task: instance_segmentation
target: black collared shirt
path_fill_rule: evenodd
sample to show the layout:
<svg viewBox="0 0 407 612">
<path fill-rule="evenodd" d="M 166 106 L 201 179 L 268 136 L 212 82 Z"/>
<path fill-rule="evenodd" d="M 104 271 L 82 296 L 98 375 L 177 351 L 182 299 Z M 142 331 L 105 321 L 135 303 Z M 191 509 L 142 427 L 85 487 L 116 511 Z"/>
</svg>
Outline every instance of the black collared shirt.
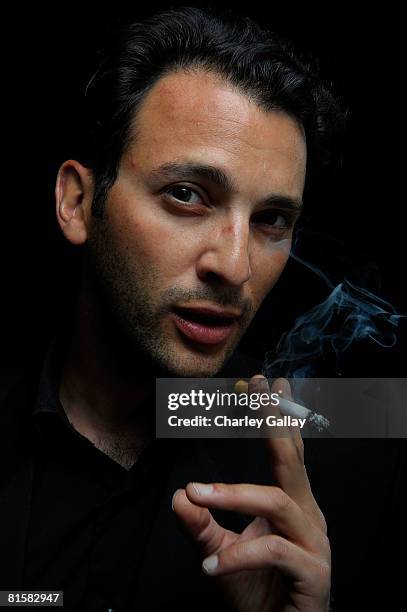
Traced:
<svg viewBox="0 0 407 612">
<path fill-rule="evenodd" d="M 1 543 L 0 581 L 3 589 L 64 590 L 64 610 L 83 612 L 158 611 L 170 609 L 228 610 L 213 579 L 203 575 L 201 568 L 202 555 L 182 533 L 170 507 L 172 492 L 193 480 L 208 482 L 250 482 L 256 484 L 271 484 L 269 458 L 261 452 L 257 441 L 218 440 L 211 449 L 194 441 L 154 440 L 131 470 L 126 470 L 105 455 L 71 426 L 58 399 L 58 368 L 54 359 L 48 359 L 42 374 L 37 403 L 32 418 L 35 436 L 26 438 L 26 411 L 32 414 L 32 384 L 4 395 L 0 409 L 2 437 L 0 471 L 0 535 Z M 405 440 L 355 439 L 305 440 L 307 468 L 315 497 L 326 518 L 333 557 L 333 591 L 335 595 L 335 611 L 373 608 L 400 609 L 404 601 L 402 565 L 382 561 L 396 558 L 404 544 L 406 449 Z M 225 513 L 215 519 L 228 528 L 240 533 L 251 518 L 234 513 Z M 235 368 L 228 376 L 248 376 L 257 372 L 257 364 L 252 366 L 239 359 L 243 372 Z M 180 442 L 194 442 L 183 448 Z"/>
<path fill-rule="evenodd" d="M 72 610 L 128 612 L 131 608 L 132 593 L 144 550 L 160 500 L 161 486 L 171 466 L 177 448 L 172 440 L 153 440 L 130 469 L 126 469 L 105 454 L 71 425 L 58 398 L 58 383 L 59 361 L 54 347 L 49 353 L 42 372 L 33 419 L 40 447 L 35 469 L 23 580 L 25 589 L 64 590 L 64 609 Z"/>
</svg>

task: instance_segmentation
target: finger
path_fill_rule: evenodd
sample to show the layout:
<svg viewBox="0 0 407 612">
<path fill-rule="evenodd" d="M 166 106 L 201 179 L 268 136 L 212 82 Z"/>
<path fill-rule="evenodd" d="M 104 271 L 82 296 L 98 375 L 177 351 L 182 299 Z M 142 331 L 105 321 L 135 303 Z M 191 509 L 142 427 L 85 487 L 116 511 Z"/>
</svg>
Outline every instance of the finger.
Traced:
<svg viewBox="0 0 407 612">
<path fill-rule="evenodd" d="M 226 575 L 245 570 L 251 570 L 269 568 L 276 568 L 289 578 L 302 583 L 303 589 L 311 595 L 315 593 L 320 596 L 329 592 L 330 582 L 330 559 L 328 550 L 325 557 L 316 557 L 292 543 L 277 535 L 266 535 L 254 540 L 243 542 L 239 541 L 215 555 L 212 555 L 203 560 L 202 568 L 208 575 Z"/>
<path fill-rule="evenodd" d="M 217 523 L 209 511 L 206 507 L 201 507 L 191 503 L 183 489 L 179 489 L 174 494 L 172 501 L 172 506 L 174 511 L 192 537 L 202 546 L 204 554 L 209 555 L 219 550 L 224 546 L 228 546 L 236 540 L 237 535 L 231 531 L 225 529 Z"/>
<path fill-rule="evenodd" d="M 270 439 L 267 440 L 271 458 L 274 465 L 274 470 L 277 480 L 290 495 L 302 508 L 306 513 L 317 525 L 322 526 L 322 530 L 326 533 L 327 529 L 325 518 L 316 501 L 313 495 L 305 464 L 304 453 L 304 445 L 300 428 L 296 426 L 289 427 L 291 434 L 291 438 L 294 442 L 294 447 L 283 449 Z M 279 378 L 272 384 L 272 392 L 276 390 L 282 397 L 292 400 L 291 388 L 287 380 L 283 378 Z M 296 469 L 291 468 L 295 465 Z"/>
<path fill-rule="evenodd" d="M 269 437 L 266 442 L 268 447 L 273 467 L 274 473 L 279 483 L 295 500 L 302 503 L 312 495 L 309 480 L 305 466 L 304 449 L 304 445 L 300 430 L 298 426 L 292 426 L 287 428 L 290 435 L 283 439 Z M 271 392 L 277 392 L 285 399 L 292 399 L 291 389 L 289 383 L 283 378 L 275 380 L 271 388 Z"/>
<path fill-rule="evenodd" d="M 194 505 L 236 512 L 261 517 L 268 519 L 276 530 L 293 541 L 313 551 L 318 551 L 325 537 L 321 530 L 316 528 L 303 511 L 281 488 L 277 487 L 248 484 L 232 484 L 214 483 L 210 485 L 199 483 L 189 483 L 186 488 L 186 494 L 188 498 Z"/>
<path fill-rule="evenodd" d="M 262 375 L 256 375 L 249 380 L 249 393 L 257 392 L 258 393 L 264 393 L 268 395 L 274 393 L 286 399 L 292 399 L 291 389 L 287 380 L 283 378 L 279 378 L 274 381 L 271 388 L 267 379 Z M 279 435 L 271 438 L 281 440 L 281 446 L 291 448 L 291 442 L 294 438 L 295 443 L 298 443 L 299 447 L 303 447 L 301 433 L 299 427 L 294 425 L 284 426 L 280 425 L 277 430 Z M 268 415 L 272 415 L 278 418 L 283 418 L 279 405 L 270 402 L 268 405 L 262 405 Z"/>
<path fill-rule="evenodd" d="M 262 375 L 255 375 L 249 380 L 248 391 L 249 397 L 253 394 L 265 394 L 270 395 L 271 391 L 267 379 Z M 277 405 L 275 405 L 271 402 L 267 405 L 262 402 L 261 408 L 262 416 L 266 417 L 269 416 L 274 416 L 280 419 L 281 414 Z M 277 430 L 278 436 L 280 438 L 286 439 L 291 437 L 288 428 L 284 426 L 279 426 Z"/>
<path fill-rule="evenodd" d="M 303 443 L 300 430 L 298 426 L 284 426 L 280 425 L 274 432 L 279 435 L 274 435 L 267 438 L 267 444 L 273 456 L 273 461 L 274 467 L 287 456 L 291 456 L 295 449 L 300 459 L 303 459 Z M 256 392 L 270 395 L 274 393 L 286 399 L 292 399 L 290 386 L 287 380 L 283 378 L 279 378 L 275 380 L 270 388 L 268 380 L 263 375 L 256 375 L 249 381 L 249 389 L 250 393 Z M 272 415 L 281 420 L 283 416 L 278 405 L 271 402 L 267 405 L 262 405 L 263 412 L 268 416 Z"/>
<path fill-rule="evenodd" d="M 271 387 L 271 392 L 277 392 L 279 395 L 281 397 L 288 400 L 292 400 L 292 394 L 290 385 L 287 379 L 283 378 L 277 378 L 273 383 Z M 296 444 L 303 450 L 303 442 L 301 432 L 299 426 L 289 425 L 288 430 L 292 438 L 295 439 Z M 278 407 L 279 412 L 281 413 L 280 407 Z"/>
<path fill-rule="evenodd" d="M 306 504 L 306 506 L 313 509 L 316 503 L 313 498 L 310 485 L 304 463 L 304 447 L 302 439 L 300 435 L 291 435 L 287 428 L 283 428 L 281 437 L 270 437 L 266 439 L 266 443 L 269 450 L 273 473 L 279 484 L 287 493 L 292 498 L 301 505 Z M 250 380 L 252 380 L 259 392 L 267 393 L 276 392 L 287 388 L 285 379 L 277 379 L 272 386 L 273 391 L 270 391 L 269 385 L 266 378 L 259 375 Z M 272 410 L 277 411 L 279 407 L 274 407 Z"/>
</svg>

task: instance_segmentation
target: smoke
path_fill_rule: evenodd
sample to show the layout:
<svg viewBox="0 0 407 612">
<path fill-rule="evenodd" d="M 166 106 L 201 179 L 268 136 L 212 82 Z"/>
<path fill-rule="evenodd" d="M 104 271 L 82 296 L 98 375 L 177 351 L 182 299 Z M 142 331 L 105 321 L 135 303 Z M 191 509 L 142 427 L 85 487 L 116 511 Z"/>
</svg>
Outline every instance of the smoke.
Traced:
<svg viewBox="0 0 407 612">
<path fill-rule="evenodd" d="M 327 298 L 296 319 L 293 328 L 282 336 L 275 351 L 266 353 L 263 365 L 263 374 L 269 378 L 280 376 L 291 378 L 311 378 L 315 376 L 316 366 L 322 359 L 333 360 L 335 372 L 340 372 L 341 357 L 355 343 L 367 340 L 385 348 L 393 347 L 397 340 L 397 333 L 400 322 L 405 316 L 399 315 L 391 304 L 367 290 L 346 279 L 335 286 L 321 270 L 292 252 L 291 256 L 319 276 L 330 291 Z"/>
</svg>

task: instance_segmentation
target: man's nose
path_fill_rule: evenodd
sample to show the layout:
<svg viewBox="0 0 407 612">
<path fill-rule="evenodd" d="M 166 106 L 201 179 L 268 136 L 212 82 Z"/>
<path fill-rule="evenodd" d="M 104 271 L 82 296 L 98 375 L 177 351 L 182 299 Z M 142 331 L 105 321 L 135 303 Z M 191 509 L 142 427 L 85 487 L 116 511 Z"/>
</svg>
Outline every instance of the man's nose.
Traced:
<svg viewBox="0 0 407 612">
<path fill-rule="evenodd" d="M 202 252 L 197 263 L 197 273 L 199 278 L 207 282 L 217 280 L 222 283 L 235 286 L 239 286 L 246 282 L 251 276 L 249 244 L 250 232 L 249 223 L 241 220 L 234 223 L 227 223 L 218 231 L 209 236 L 206 247 Z"/>
</svg>

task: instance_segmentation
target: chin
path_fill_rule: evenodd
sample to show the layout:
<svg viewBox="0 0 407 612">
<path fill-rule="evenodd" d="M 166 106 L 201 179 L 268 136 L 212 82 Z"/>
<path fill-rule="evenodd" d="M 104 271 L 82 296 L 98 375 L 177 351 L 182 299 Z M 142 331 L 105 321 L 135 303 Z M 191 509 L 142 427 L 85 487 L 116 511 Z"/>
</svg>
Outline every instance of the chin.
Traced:
<svg viewBox="0 0 407 612">
<path fill-rule="evenodd" d="M 216 376 L 222 369 L 235 349 L 237 342 L 230 343 L 226 346 L 214 346 L 198 347 L 188 343 L 177 340 L 176 342 L 161 342 L 160 346 L 155 345 L 145 352 L 154 364 L 155 362 L 156 377 L 207 378 Z"/>
<path fill-rule="evenodd" d="M 208 378 L 216 376 L 217 374 L 221 369 L 221 367 L 218 367 L 214 368 L 205 368 L 193 370 L 186 371 L 182 374 L 179 375 L 183 377 L 202 378 Z"/>
<path fill-rule="evenodd" d="M 158 366 L 158 377 L 205 378 L 215 376 L 221 369 L 225 362 L 225 356 L 222 351 L 222 355 L 205 355 L 182 351 L 174 351 L 170 354 L 156 356 L 156 362 Z"/>
<path fill-rule="evenodd" d="M 223 363 L 219 365 L 217 364 L 210 364 L 206 363 L 200 364 L 179 364 L 175 365 L 173 364 L 169 364 L 165 367 L 169 375 L 182 378 L 204 378 L 216 376 L 217 373 L 221 370 Z"/>
<path fill-rule="evenodd" d="M 230 355 L 228 351 L 227 355 L 222 351 L 222 355 L 209 355 L 195 354 L 183 355 L 173 361 L 169 368 L 175 376 L 181 377 L 204 378 L 216 376 L 222 369 Z"/>
</svg>

